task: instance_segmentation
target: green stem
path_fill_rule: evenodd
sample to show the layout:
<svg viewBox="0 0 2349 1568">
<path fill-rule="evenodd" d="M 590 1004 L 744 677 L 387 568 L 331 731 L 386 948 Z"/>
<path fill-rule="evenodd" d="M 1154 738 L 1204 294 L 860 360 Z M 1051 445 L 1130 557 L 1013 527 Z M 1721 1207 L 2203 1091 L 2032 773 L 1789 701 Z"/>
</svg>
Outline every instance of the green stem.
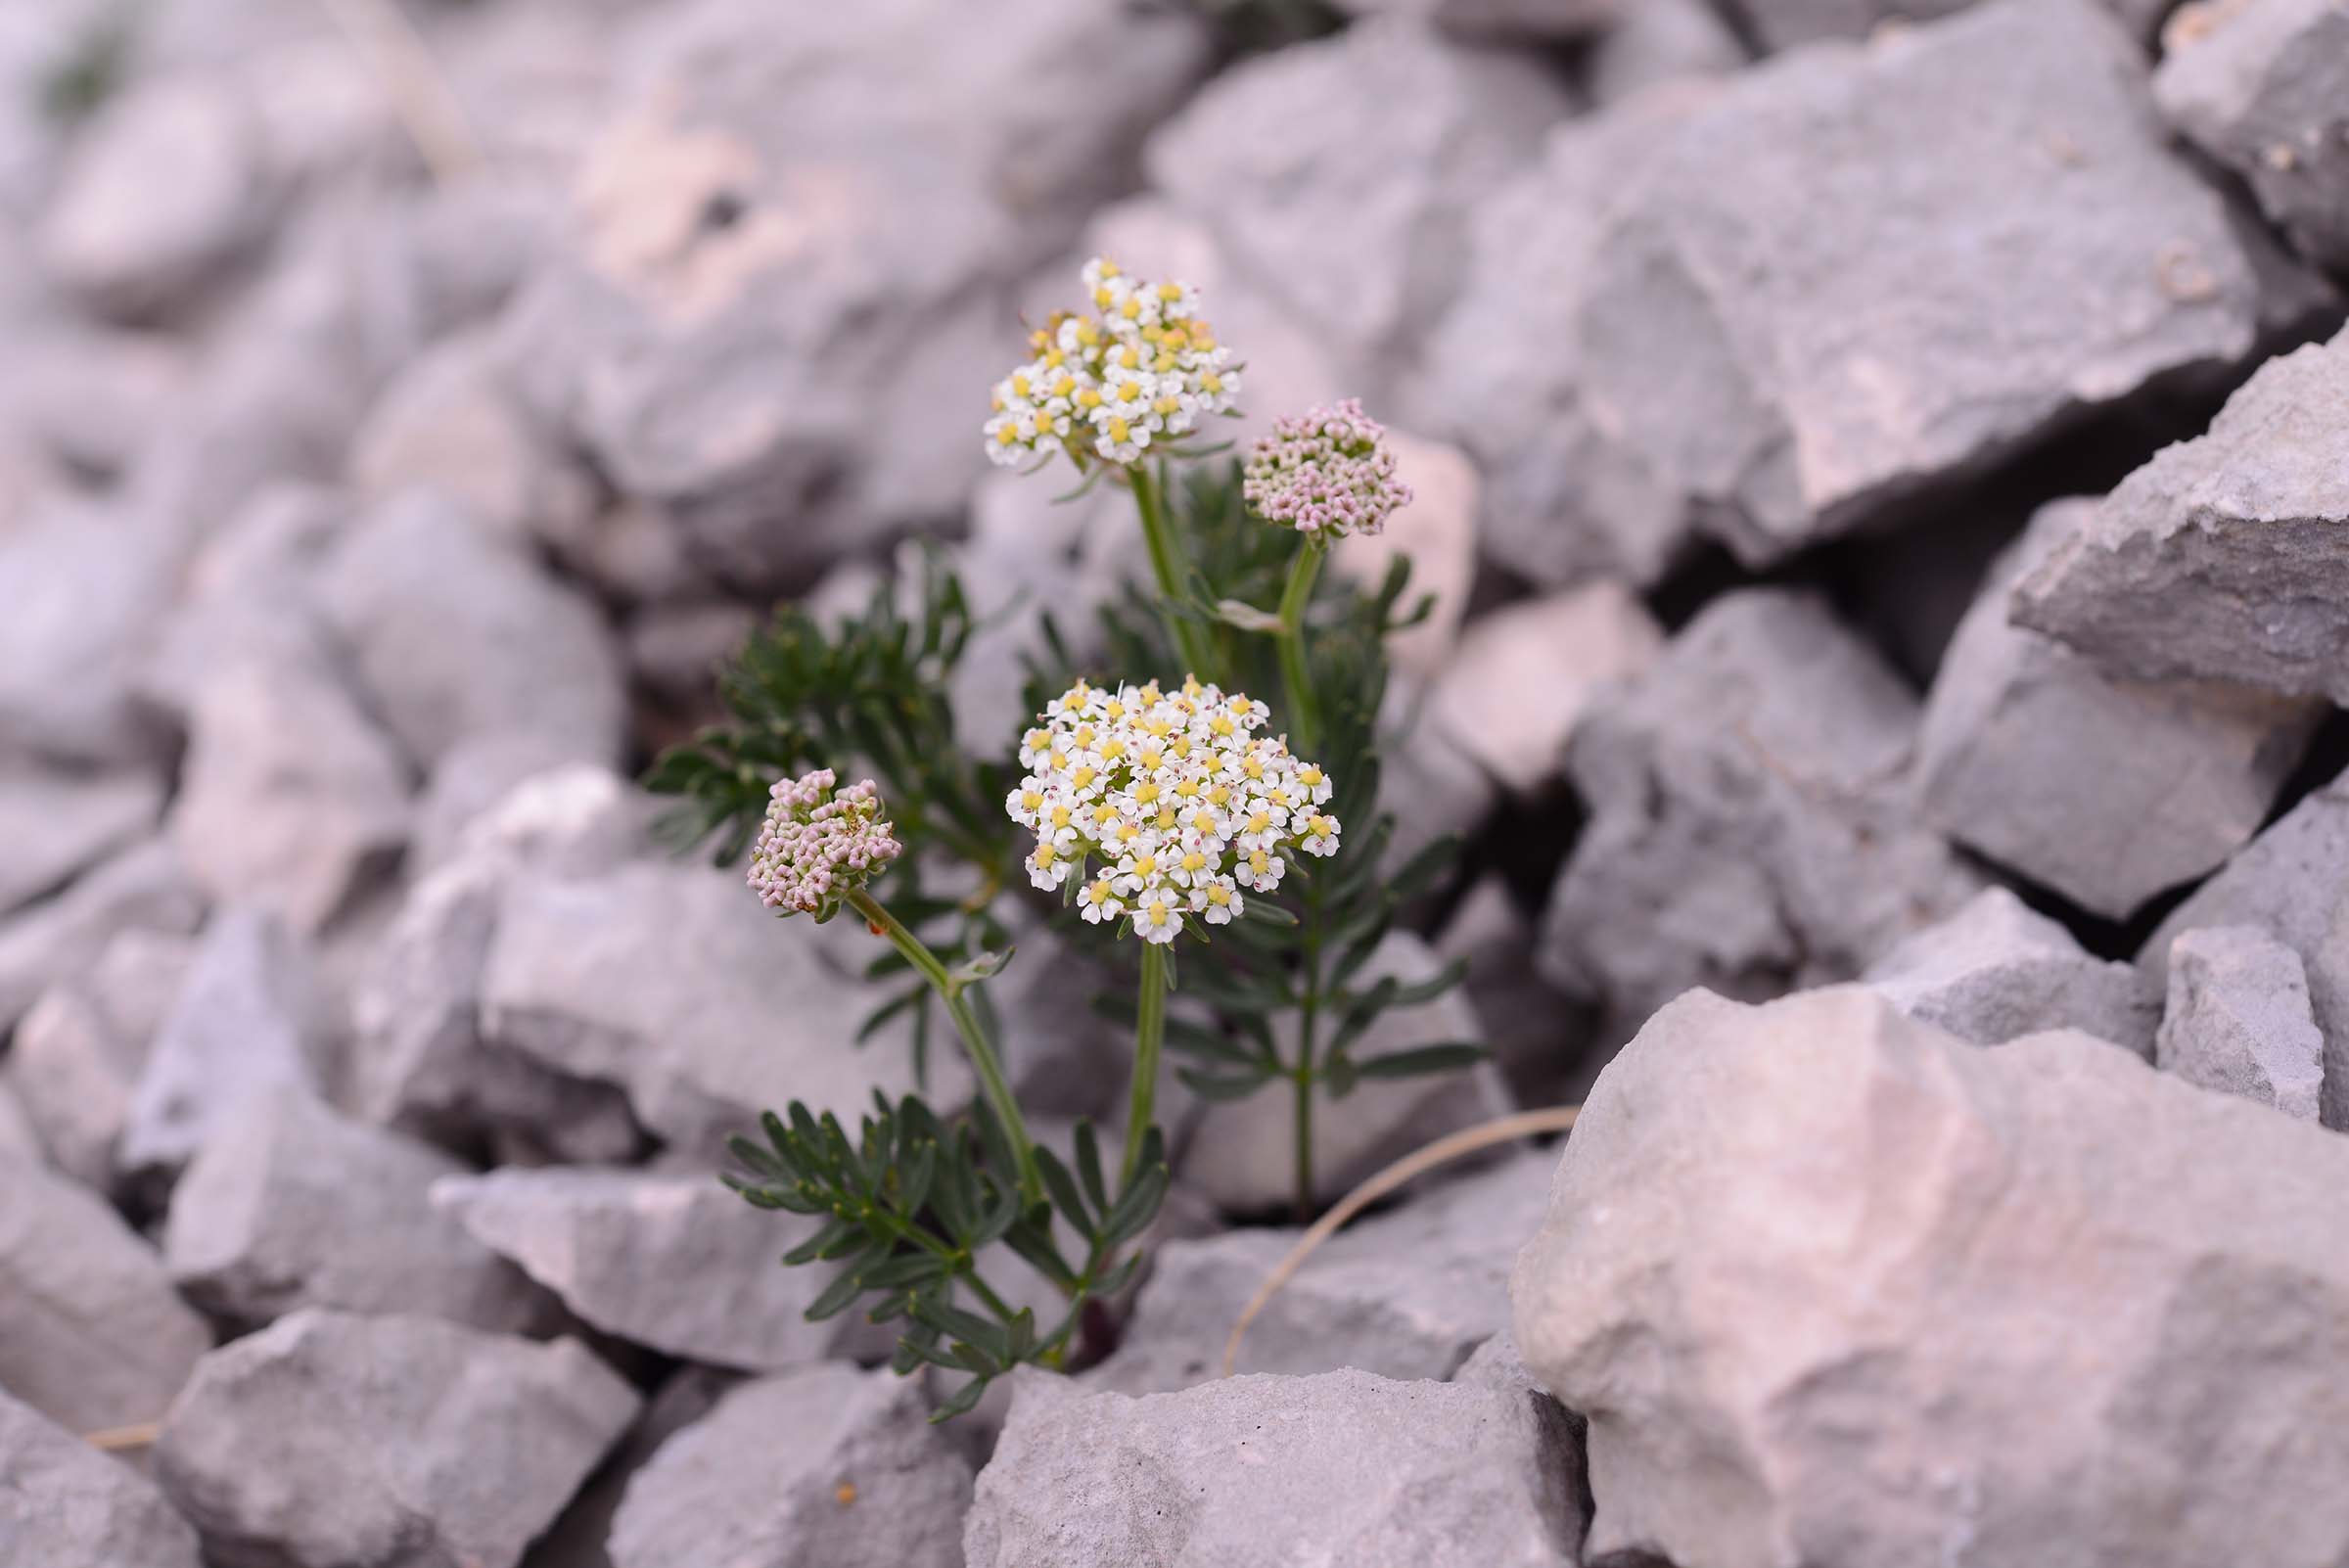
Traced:
<svg viewBox="0 0 2349 1568">
<path fill-rule="evenodd" d="M 953 978 L 927 945 L 864 890 L 852 891 L 847 900 L 874 929 L 887 937 L 939 993 L 963 1041 L 988 1101 L 1013 1146 L 1023 1199 L 1030 1206 L 1046 1200 L 1032 1141 L 989 1037 L 962 992 L 962 983 Z"/>
<path fill-rule="evenodd" d="M 1213 660 L 1198 623 L 1181 609 L 1184 599 L 1180 561 L 1164 509 L 1146 464 L 1135 463 L 1126 469 L 1135 502 L 1151 563 L 1164 605 L 1164 616 L 1191 673 L 1204 682 L 1215 679 Z"/>
<path fill-rule="evenodd" d="M 996 1314 L 998 1317 L 1007 1323 L 1016 1315 L 1016 1312 L 981 1277 L 974 1265 L 958 1270 L 984 1304 Z"/>
<path fill-rule="evenodd" d="M 1277 611 L 1281 628 L 1277 635 L 1279 656 L 1298 750 L 1310 756 L 1317 750 L 1318 716 L 1304 652 L 1303 623 L 1326 548 L 1321 536 L 1308 536 L 1293 563 Z"/>
<path fill-rule="evenodd" d="M 1304 945 L 1304 989 L 1300 1006 L 1299 1054 L 1295 1072 L 1295 1211 L 1298 1223 L 1310 1223 L 1314 1215 L 1315 1199 L 1313 1145 L 1313 1096 L 1315 1080 L 1315 1037 L 1320 999 L 1319 977 L 1318 891 L 1309 893 Z"/>
<path fill-rule="evenodd" d="M 1163 1041 L 1168 964 L 1164 945 L 1145 942 L 1142 945 L 1135 1060 L 1128 1132 L 1121 1165 L 1120 1192 L 1129 1186 L 1136 1173 L 1144 1138 L 1152 1125 L 1154 1095 Z"/>
</svg>

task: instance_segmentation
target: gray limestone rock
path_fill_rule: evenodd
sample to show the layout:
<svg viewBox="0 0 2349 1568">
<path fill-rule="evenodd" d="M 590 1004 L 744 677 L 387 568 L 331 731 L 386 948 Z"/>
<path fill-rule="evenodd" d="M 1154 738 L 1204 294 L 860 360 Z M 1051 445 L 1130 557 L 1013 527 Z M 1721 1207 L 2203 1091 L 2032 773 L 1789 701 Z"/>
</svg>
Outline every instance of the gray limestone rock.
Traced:
<svg viewBox="0 0 2349 1568">
<path fill-rule="evenodd" d="M 811 1324 L 803 1315 L 832 1272 L 822 1268 L 783 1268 L 776 1260 L 812 1232 L 812 1223 L 752 1208 L 710 1174 L 560 1167 L 534 1170 L 508 1168 L 478 1176 L 452 1176 L 433 1187 L 433 1203 L 478 1242 L 510 1260 L 588 1324 L 608 1334 L 697 1362 L 762 1372 L 800 1365 L 842 1352 L 860 1322 L 855 1314 Z"/>
<path fill-rule="evenodd" d="M 97 960 L 111 938 L 127 929 L 185 934 L 201 924 L 206 905 L 177 852 L 161 839 L 139 844 L 96 867 L 61 895 L 0 923 L 0 1029 L 11 1027 L 50 985 L 71 976 Z"/>
<path fill-rule="evenodd" d="M 2198 1568 L 2218 1560 L 2320 1568 L 2349 1552 L 2349 1499 L 2322 1434 L 2349 1414 L 2349 1142 L 2231 1097 L 2198 1090 L 2105 1043 L 2066 1030 L 1984 1052 L 1899 1012 L 1865 988 L 1836 988 L 1749 1008 L 1698 992 L 1665 1008 L 1602 1075 L 1564 1152 L 1545 1223 L 1521 1254 L 1513 1283 L 1515 1333 L 1528 1366 L 1567 1407 L 1586 1413 L 1594 1519 L 1586 1553 L 1651 1552 L 1696 1568 L 1780 1568 L 1791 1562 L 2010 1568 Z"/>
<path fill-rule="evenodd" d="M 184 983 L 196 948 L 192 938 L 128 926 L 114 937 L 86 973 L 69 976 L 48 989 L 19 1022 L 10 1050 L 0 1061 L 0 1078 L 15 1087 L 52 1164 L 85 1184 L 104 1192 L 115 1182 L 115 1147 L 152 1044 Z"/>
<path fill-rule="evenodd" d="M 2279 310 L 2305 307 L 2310 280 L 2278 272 L 2211 187 L 2166 144 L 2138 46 L 2091 0 L 1997 0 L 1868 44 L 1802 49 L 1715 86 L 1636 98 L 1555 133 L 1545 162 L 1482 206 L 1462 302 L 1435 338 L 1419 404 L 1490 464 L 1504 526 L 1493 535 L 1509 563 L 1546 582 L 1611 567 L 1649 580 L 1699 528 L 1755 565 L 1837 533 L 1897 519 L 1917 493 L 1984 467 L 2091 408 L 2126 399 L 2161 376 L 2239 363 Z M 2028 251 L 2029 267 L 1983 263 Z"/>
<path fill-rule="evenodd" d="M 1711 0 L 1639 0 L 1623 11 L 1590 44 L 1583 81 L 1593 104 L 1601 109 L 1658 83 L 1681 78 L 1726 74 L 1743 68 L 1748 61 L 1744 49 Z"/>
<path fill-rule="evenodd" d="M 2095 959 L 2056 922 L 2031 910 L 2005 888 L 1989 888 L 1945 920 L 1904 940 L 1867 969 L 1863 979 L 1903 1013 L 1975 1043 L 1991 1045 L 2056 1029 L 2074 1029 L 2150 1057 L 2162 1000 L 2132 964 Z"/>
<path fill-rule="evenodd" d="M 315 1309 L 299 1312 L 206 1357 L 166 1419 L 155 1457 L 163 1490 L 204 1535 L 208 1562 L 236 1568 L 515 1568 L 530 1540 L 550 1523 L 637 1415 L 642 1401 L 629 1386 L 574 1340 L 537 1343 L 414 1316 L 367 1317 Z"/>
<path fill-rule="evenodd" d="M 2156 1042 L 2156 1064 L 2200 1086 L 2241 1096 L 2304 1120 L 2317 1121 L 2327 1068 L 2326 1041 L 2314 1019 L 2304 966 L 2294 951 L 2254 926 L 2220 926 L 2184 931 L 2170 943 L 2167 1003 Z"/>
<path fill-rule="evenodd" d="M 1647 0 L 1339 0 L 1339 10 L 1360 17 L 1407 17 L 1423 19 L 1464 35 L 1566 38 L 1586 34 L 1644 6 Z"/>
<path fill-rule="evenodd" d="M 591 603 L 553 580 L 527 555 L 524 543 L 466 514 L 455 501 L 430 489 L 411 489 L 362 513 L 337 543 L 321 569 L 320 597 L 325 616 L 351 650 L 361 679 L 411 758 L 429 768 L 468 736 L 534 731 L 550 734 L 579 758 L 609 761 L 619 757 L 625 715 L 623 677 L 616 643 Z"/>
<path fill-rule="evenodd" d="M 1575 725 L 1604 688 L 1641 673 L 1662 651 L 1664 635 L 1640 601 L 1620 583 L 1600 580 L 1565 592 L 1507 606 L 1471 623 L 1430 695 L 1437 723 L 1507 788 L 1526 795 L 1557 775 Z"/>
<path fill-rule="evenodd" d="M 1634 1024 L 1692 985 L 1752 996 L 1854 975 L 1904 937 L 1958 909 L 1982 884 L 1938 836 L 1916 822 L 1908 780 L 1917 717 L 1914 699 L 1874 653 L 1837 623 L 1819 599 L 1786 590 L 1755 588 L 1719 597 L 1676 637 L 1650 671 L 1587 714 L 1569 751 L 1568 772 L 1593 815 L 1555 886 L 1542 938 L 1541 969 L 1562 991 L 1602 1001 L 1619 1024 Z"/>
<path fill-rule="evenodd" d="M 10 768 L 0 764 L 0 841 L 10 848 L 0 864 L 0 914 L 61 887 L 93 862 L 153 831 L 161 805 L 162 785 L 150 773 L 126 770 L 86 775 L 40 768 Z"/>
<path fill-rule="evenodd" d="M 9 1481 L 0 1491 L 0 1560 L 32 1568 L 201 1568 L 198 1536 L 147 1480 L 28 1406 L 0 1393 L 0 1471 Z"/>
<path fill-rule="evenodd" d="M 669 1568 L 686 1563 L 756 1562 L 767 1568 L 962 1568 L 961 1526 L 972 1493 L 971 1468 L 945 1432 L 929 1423 L 918 1384 L 881 1370 L 828 1362 L 745 1384 L 726 1394 L 708 1414 L 668 1439 L 629 1483 L 608 1544 L 613 1568 Z"/>
<path fill-rule="evenodd" d="M 325 1081 L 332 1023 L 311 951 L 303 941 L 268 915 L 234 908 L 221 911 L 207 926 L 184 984 L 157 1034 L 132 1096 L 117 1150 L 117 1167 L 127 1175 L 173 1178 L 248 1099 L 282 1086 L 313 1087 Z"/>
<path fill-rule="evenodd" d="M 1255 1319 L 1244 1338 L 1236 1371 L 1309 1374 L 1350 1367 L 1396 1379 L 1451 1379 L 1477 1346 L 1506 1326 L 1508 1274 L 1519 1246 L 1539 1222 L 1555 1157 L 1534 1152 L 1487 1171 L 1408 1193 L 1400 1207 L 1355 1223 L 1321 1246 Z M 1082 1378 L 1085 1386 L 1138 1395 L 1184 1388 L 1219 1376 L 1227 1335 L 1249 1302 L 1299 1238 L 1296 1230 L 1249 1228 L 1160 1246 L 1117 1353 Z"/>
<path fill-rule="evenodd" d="M 212 1129 L 173 1192 L 162 1244 L 165 1264 L 185 1296 L 217 1316 L 246 1325 L 261 1325 L 306 1306 L 360 1313 L 439 1317 L 490 1330 L 525 1332 L 548 1323 L 550 1303 L 521 1273 L 432 1204 L 432 1183 L 464 1171 L 456 1160 L 397 1133 L 347 1119 L 301 1087 L 280 1086 L 250 1096 Z"/>
<path fill-rule="evenodd" d="M 157 1420 L 213 1341 L 206 1323 L 175 1293 L 160 1257 L 101 1198 L 75 1181 L 36 1164 L 0 1162 L 0 1389 L 78 1434 Z"/>
<path fill-rule="evenodd" d="M 137 676 L 174 593 L 183 547 L 164 516 L 131 505 L 44 497 L 0 528 L 0 754 L 24 754 L 88 762 L 147 761 L 161 754 L 160 727 L 137 696 Z"/>
<path fill-rule="evenodd" d="M 2183 134 L 2248 183 L 2267 216 L 2286 231 L 2296 250 L 2336 272 L 2349 271 L 2349 15 L 2330 0 L 2203 0 L 2182 8 L 2165 31 L 2167 48 L 2153 86 L 2164 115 Z"/>
<path fill-rule="evenodd" d="M 963 1542 L 968 1568 L 1265 1568 L 1309 1561 L 1412 1564 L 1416 1568 L 1557 1568 L 1574 1562 L 1584 1520 L 1573 1491 L 1574 1438 L 1561 1413 L 1479 1384 L 1389 1381 L 1356 1369 L 1301 1378 L 1255 1374 L 1137 1399 L 1114 1393 L 1079 1394 L 1022 1369 L 1008 1424 L 978 1485 Z"/>
<path fill-rule="evenodd" d="M 2057 640 L 2007 621 L 2013 585 L 2095 512 L 2097 502 L 2068 499 L 2041 509 L 2024 539 L 1996 565 L 1947 651 L 1927 701 L 1918 745 L 1922 810 L 1957 841 L 2109 918 L 2125 919 L 2152 896 L 2212 870 L 2255 833 L 2324 711 L 2323 704 L 2217 682 L 2156 682 L 2114 678 Z"/>
<path fill-rule="evenodd" d="M 2123 482 L 2096 510 L 2083 515 L 2014 589 L 2009 615 L 2016 623 L 2062 639 L 2111 673 L 2141 679 L 2205 678 L 2236 681 L 2282 693 L 2349 700 L 2349 330 L 2268 362 L 2232 396 L 2204 436 L 2166 448 Z"/>
</svg>

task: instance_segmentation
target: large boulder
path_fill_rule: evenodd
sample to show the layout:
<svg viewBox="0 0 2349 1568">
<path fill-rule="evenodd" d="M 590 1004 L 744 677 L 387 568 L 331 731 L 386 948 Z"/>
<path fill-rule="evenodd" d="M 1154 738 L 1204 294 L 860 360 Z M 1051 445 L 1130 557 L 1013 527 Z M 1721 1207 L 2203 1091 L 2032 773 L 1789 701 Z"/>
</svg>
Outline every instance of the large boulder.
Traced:
<svg viewBox="0 0 2349 1568">
<path fill-rule="evenodd" d="M 81 1185 L 34 1163 L 0 1161 L 0 1389 L 78 1433 L 155 1421 L 181 1388 L 212 1338 L 202 1318 L 175 1294 L 161 1258 L 103 1199 Z"/>
<path fill-rule="evenodd" d="M 1787 590 L 1754 588 L 1718 598 L 1674 639 L 1653 669 L 1589 712 L 1568 751 L 1568 775 L 1590 805 L 1593 817 L 1556 882 L 1543 935 L 1542 971 L 1565 992 L 1602 1001 L 1619 1021 L 1635 1023 L 1691 985 L 1758 998 L 1799 985 L 1850 978 L 1904 936 L 1957 910 L 1982 884 L 1938 835 L 1916 823 L 1907 779 L 1916 723 L 1916 702 L 1873 651 L 1837 623 L 1819 599 Z"/>
<path fill-rule="evenodd" d="M 972 1469 L 946 1433 L 929 1423 L 919 1385 L 883 1368 L 867 1371 L 844 1362 L 826 1362 L 744 1385 L 725 1395 L 708 1414 L 668 1439 L 629 1483 L 608 1544 L 613 1568 L 680 1568 L 684 1564 L 753 1563 L 768 1568 L 962 1568 L 961 1526 L 971 1497 Z"/>
<path fill-rule="evenodd" d="M 2267 215 L 2284 229 L 2299 252 L 2337 272 L 2349 270 L 2349 17 L 2328 0 L 2200 0 L 2183 8 L 2167 31 L 2168 48 L 2154 81 L 2155 96 L 2168 119 L 2188 138 L 2247 182 Z"/>
<path fill-rule="evenodd" d="M 2126 479 L 2097 509 L 2084 514 L 2012 591 L 2011 619 L 2076 647 L 2112 674 L 2141 679 L 2203 678 L 2235 681 L 2285 694 L 2349 697 L 2349 330 L 2268 362 L 2232 396 L 2204 436 L 2167 447 Z"/>
<path fill-rule="evenodd" d="M 1512 1287 L 1516 1338 L 1535 1376 L 1589 1422 L 1593 1556 L 1640 1549 L 1691 1568 L 1968 1563 L 1983 1568 L 2196 1568 L 2219 1561 L 2318 1568 L 2349 1554 L 2349 1499 L 2326 1434 L 2349 1417 L 2349 1142 L 2238 1099 L 2197 1089 L 2104 1042 L 2064 1031 L 1983 1051 L 1903 1015 L 1867 990 L 1843 987 L 1749 1008 L 1698 992 L 1662 1010 L 1600 1077 L 1560 1164 L 1547 1220 L 1521 1256 Z"/>
<path fill-rule="evenodd" d="M 1900 517 L 1918 493 L 1998 460 L 2090 409 L 2127 399 L 2162 376 L 2239 363 L 2279 312 L 2306 308 L 2312 280 L 2279 273 L 2214 190 L 2167 144 L 2137 45 L 2090 0 L 1998 0 L 1865 45 L 1828 44 L 1788 54 L 1720 85 L 1642 96 L 1555 133 L 1544 163 L 1482 206 L 1461 301 L 1432 346 L 1420 397 L 1436 435 L 1455 431 L 1490 465 L 1508 529 L 1494 535 L 1508 563 L 1548 581 L 1613 566 L 1644 580 L 1669 565 L 1694 527 L 1721 538 L 1747 563 L 1768 563 L 1828 535 Z"/>
<path fill-rule="evenodd" d="M 1045 1374 L 1020 1371 L 1007 1426 L 980 1481 L 962 1541 L 968 1568 L 1262 1568 L 1303 1562 L 1415 1564 L 1415 1568 L 1557 1568 L 1574 1560 L 1583 1518 L 1574 1483 L 1574 1438 L 1562 1410 L 1482 1384 L 1389 1381 L 1356 1369 L 1301 1378 L 1257 1373 L 1149 1397 L 1076 1393 Z"/>
<path fill-rule="evenodd" d="M 2107 918 L 2125 919 L 2156 894 L 2209 872 L 2256 833 L 2325 710 L 2324 703 L 2213 681 L 2149 681 L 2115 677 L 2056 639 L 2008 622 L 2008 602 L 2013 586 L 2087 523 L 2099 503 L 2076 499 L 2052 503 L 2036 514 L 2024 538 L 1996 564 L 1946 652 L 1927 701 L 1918 741 L 1923 813 L 1956 840 Z"/>
<path fill-rule="evenodd" d="M 202 1568 L 197 1535 L 146 1479 L 30 1407 L 0 1392 L 0 1471 L 10 1482 L 0 1493 L 0 1560 L 40 1568 Z"/>
<path fill-rule="evenodd" d="M 533 410 L 580 443 L 623 491 L 669 507 L 700 560 L 752 587 L 805 581 L 874 533 L 950 510 L 982 466 L 977 427 L 989 383 L 1018 351 L 1005 291 L 1023 270 L 1070 241 L 1088 207 L 1112 190 L 1144 129 L 1173 106 L 1206 63 L 1205 31 L 1189 17 L 1102 5 L 981 15 L 941 0 L 902 0 L 811 12 L 781 29 L 764 4 L 707 0 L 645 20 L 624 44 L 630 68 L 619 111 L 594 140 L 576 179 L 578 244 L 548 263 L 510 321 Z"/>
<path fill-rule="evenodd" d="M 312 1308 L 207 1356 L 165 1420 L 154 1459 L 165 1492 L 203 1533 L 208 1560 L 225 1568 L 408 1568 L 412 1565 L 515 1568 L 531 1539 L 550 1523 L 635 1417 L 642 1402 L 629 1386 L 574 1340 L 539 1344 L 421 1317 L 364 1317 Z"/>
</svg>

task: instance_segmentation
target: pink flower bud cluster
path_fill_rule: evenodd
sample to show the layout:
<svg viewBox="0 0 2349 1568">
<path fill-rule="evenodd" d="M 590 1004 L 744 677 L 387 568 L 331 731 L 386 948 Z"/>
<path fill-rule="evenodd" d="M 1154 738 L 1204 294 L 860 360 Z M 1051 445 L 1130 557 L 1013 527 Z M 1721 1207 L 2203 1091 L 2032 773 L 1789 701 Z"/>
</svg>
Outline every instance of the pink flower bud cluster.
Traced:
<svg viewBox="0 0 2349 1568">
<path fill-rule="evenodd" d="M 1412 489 L 1396 478 L 1397 456 L 1384 442 L 1385 428 L 1364 415 L 1358 399 L 1276 420 L 1274 434 L 1257 439 L 1243 473 L 1243 495 L 1248 505 L 1266 521 L 1292 526 L 1302 532 L 1332 537 L 1380 532 L 1389 517 L 1412 499 Z"/>
<path fill-rule="evenodd" d="M 793 912 L 820 913 L 877 875 L 903 852 L 891 823 L 881 818 L 882 807 L 874 782 L 868 779 L 837 791 L 835 773 L 826 767 L 772 785 L 767 812 L 754 848 L 748 874 L 749 884 L 766 905 L 787 915 Z"/>
</svg>

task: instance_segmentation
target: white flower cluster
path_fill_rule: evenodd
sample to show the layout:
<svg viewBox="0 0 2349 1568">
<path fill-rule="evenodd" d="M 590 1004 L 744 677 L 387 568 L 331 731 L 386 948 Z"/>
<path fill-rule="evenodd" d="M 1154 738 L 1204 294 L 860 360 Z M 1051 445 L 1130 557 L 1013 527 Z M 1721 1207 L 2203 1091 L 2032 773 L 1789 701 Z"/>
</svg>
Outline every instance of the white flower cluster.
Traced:
<svg viewBox="0 0 2349 1568">
<path fill-rule="evenodd" d="M 1037 834 L 1028 870 L 1036 887 L 1047 890 L 1079 878 L 1078 904 L 1088 923 L 1130 917 L 1133 929 L 1147 942 L 1171 943 L 1190 915 L 1221 926 L 1245 912 L 1244 892 L 1269 893 L 1281 883 L 1287 851 L 1329 856 L 1339 848 L 1339 821 L 1322 809 L 1333 789 L 1322 768 L 1292 756 L 1283 738 L 1259 734 L 1268 715 L 1265 705 L 1193 679 L 1170 696 L 1155 683 L 1108 690 L 1082 681 L 1051 703 L 1021 743 L 1020 760 L 1028 774 L 1006 800 L 1010 817 Z"/>
<path fill-rule="evenodd" d="M 1096 256 L 1082 271 L 1095 313 L 1057 312 L 1030 338 L 1035 356 L 996 384 L 984 435 L 990 459 L 1006 467 L 1065 449 L 1081 467 L 1090 454 L 1117 464 L 1135 464 L 1153 442 L 1179 438 L 1204 416 L 1230 411 L 1241 386 L 1238 372 L 1198 312 L 1197 292 L 1185 284 L 1132 279 L 1113 262 Z"/>
</svg>

